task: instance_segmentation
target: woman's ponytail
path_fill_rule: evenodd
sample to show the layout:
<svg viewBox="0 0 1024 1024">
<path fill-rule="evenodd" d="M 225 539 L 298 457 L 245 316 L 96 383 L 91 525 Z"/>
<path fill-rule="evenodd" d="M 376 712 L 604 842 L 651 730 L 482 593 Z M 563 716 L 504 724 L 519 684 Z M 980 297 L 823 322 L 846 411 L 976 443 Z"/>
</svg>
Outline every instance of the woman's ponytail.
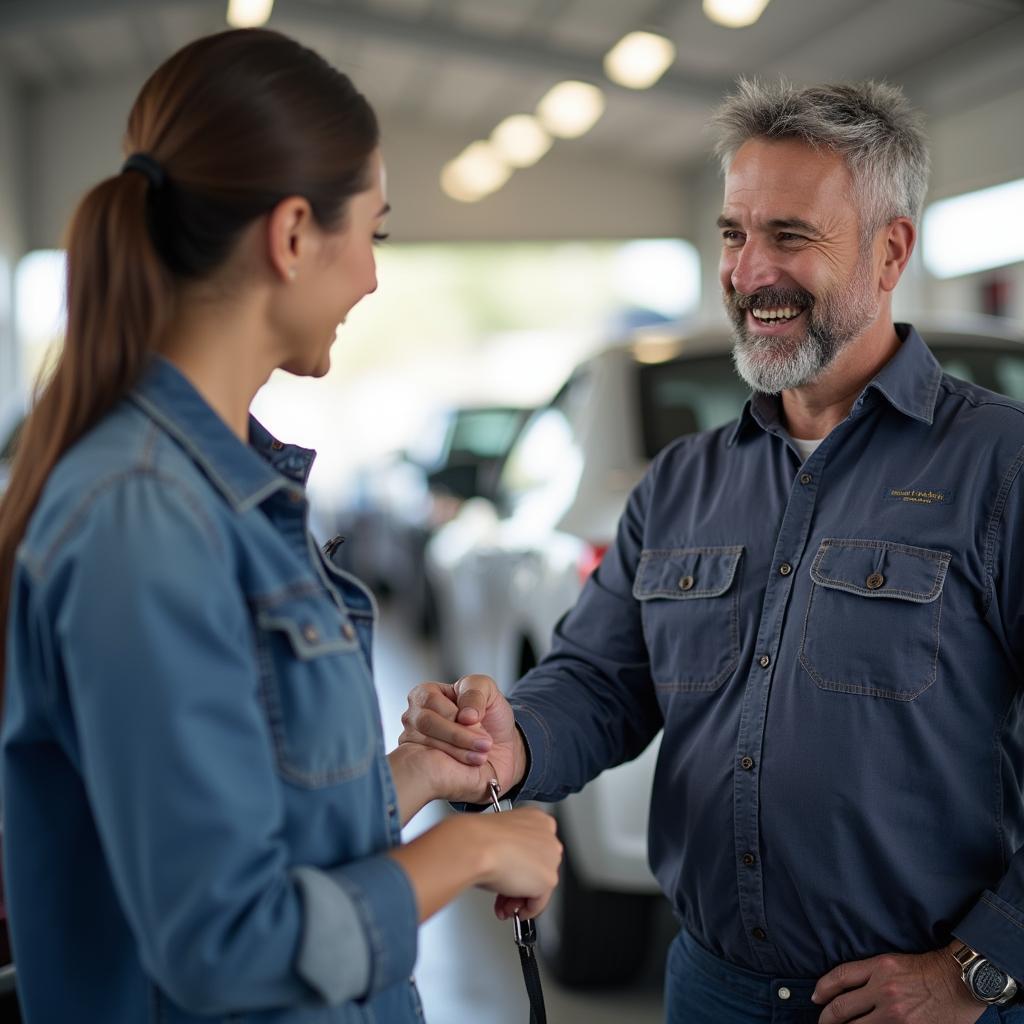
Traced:
<svg viewBox="0 0 1024 1024">
<path fill-rule="evenodd" d="M 6 624 L 15 555 L 48 476 L 61 456 L 131 390 L 154 352 L 169 321 L 173 302 L 172 281 L 153 245 L 148 227 L 150 203 L 159 200 L 149 179 L 141 173 L 126 172 L 97 184 L 82 200 L 71 223 L 67 243 L 67 326 L 63 349 L 51 374 L 45 379 L 20 436 L 8 484 L 0 506 L 0 623 Z M 6 650 L 6 629 L 0 629 L 0 667 Z"/>
</svg>

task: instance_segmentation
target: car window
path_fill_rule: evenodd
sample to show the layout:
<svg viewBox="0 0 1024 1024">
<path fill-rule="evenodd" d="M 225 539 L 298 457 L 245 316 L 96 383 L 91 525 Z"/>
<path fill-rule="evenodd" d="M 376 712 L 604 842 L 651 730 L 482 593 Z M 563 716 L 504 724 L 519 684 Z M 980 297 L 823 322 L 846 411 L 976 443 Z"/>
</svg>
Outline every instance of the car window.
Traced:
<svg viewBox="0 0 1024 1024">
<path fill-rule="evenodd" d="M 644 450 L 646 458 L 652 458 L 667 444 L 682 435 L 719 426 L 737 417 L 749 395 L 749 389 L 737 375 L 729 355 L 724 354 L 692 358 L 681 358 L 654 364 L 641 364 L 638 374 Z"/>
<path fill-rule="evenodd" d="M 505 454 L 516 437 L 522 418 L 521 410 L 496 408 L 483 410 L 462 410 L 458 413 L 451 440 L 449 456 L 469 455 L 478 458 L 500 458 Z"/>
<path fill-rule="evenodd" d="M 581 371 L 572 376 L 549 404 L 531 416 L 509 453 L 499 481 L 499 504 L 503 513 L 508 514 L 528 496 L 551 491 L 575 488 L 581 465 L 581 456 L 576 440 L 574 425 L 591 389 L 589 372 Z"/>
<path fill-rule="evenodd" d="M 1019 352 L 993 348 L 944 346 L 934 349 L 935 355 L 945 371 L 954 376 L 1018 400 L 1024 401 L 1024 345 Z"/>
</svg>

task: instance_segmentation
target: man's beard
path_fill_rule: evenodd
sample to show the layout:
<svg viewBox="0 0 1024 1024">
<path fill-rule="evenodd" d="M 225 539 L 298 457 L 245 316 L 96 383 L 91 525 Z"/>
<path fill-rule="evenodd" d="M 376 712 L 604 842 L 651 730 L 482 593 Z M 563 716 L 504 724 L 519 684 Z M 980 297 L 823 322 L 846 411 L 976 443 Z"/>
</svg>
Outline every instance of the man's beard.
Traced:
<svg viewBox="0 0 1024 1024">
<path fill-rule="evenodd" d="M 878 306 L 871 287 L 869 259 L 862 256 L 847 282 L 817 297 L 799 288 L 765 288 L 748 295 L 732 291 L 725 293 L 723 300 L 733 325 L 733 359 L 739 376 L 755 391 L 771 394 L 803 386 L 817 379 L 834 361 L 846 345 L 862 334 L 877 314 Z M 769 309 L 788 307 L 803 308 L 806 314 L 806 329 L 789 336 L 760 335 L 752 332 L 747 325 L 746 312 L 754 308 Z"/>
</svg>

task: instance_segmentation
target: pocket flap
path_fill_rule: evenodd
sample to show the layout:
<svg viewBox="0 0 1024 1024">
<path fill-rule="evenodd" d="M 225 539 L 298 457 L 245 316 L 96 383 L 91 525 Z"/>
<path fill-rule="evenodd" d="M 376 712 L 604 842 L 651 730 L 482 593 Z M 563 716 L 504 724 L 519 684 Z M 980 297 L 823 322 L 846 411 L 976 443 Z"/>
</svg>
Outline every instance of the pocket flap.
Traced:
<svg viewBox="0 0 1024 1024">
<path fill-rule="evenodd" d="M 681 600 L 722 596 L 732 585 L 743 548 L 739 546 L 652 550 L 643 550 L 634 581 L 633 596 L 639 600 L 662 598 Z"/>
<path fill-rule="evenodd" d="M 279 631 L 288 639 L 296 656 L 305 660 L 332 653 L 350 651 L 358 648 L 358 638 L 354 628 L 343 620 L 337 608 L 325 596 L 321 600 L 319 595 L 306 594 L 289 596 L 271 601 L 257 599 L 256 619 L 260 628 L 269 631 Z"/>
<path fill-rule="evenodd" d="M 949 552 L 884 541 L 825 538 L 822 542 L 811 569 L 811 576 L 816 584 L 871 598 L 898 599 L 921 603 L 933 602 L 940 595 L 951 556 Z"/>
</svg>

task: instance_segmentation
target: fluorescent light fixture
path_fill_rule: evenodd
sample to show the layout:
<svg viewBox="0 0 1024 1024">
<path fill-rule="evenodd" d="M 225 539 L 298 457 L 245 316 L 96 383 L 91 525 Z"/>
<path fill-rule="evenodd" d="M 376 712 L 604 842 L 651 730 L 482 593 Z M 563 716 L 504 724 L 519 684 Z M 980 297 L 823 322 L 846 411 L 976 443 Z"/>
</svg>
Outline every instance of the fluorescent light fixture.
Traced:
<svg viewBox="0 0 1024 1024">
<path fill-rule="evenodd" d="M 446 194 L 452 198 L 464 202 L 475 202 L 499 189 L 506 183 L 512 172 L 501 156 L 489 142 L 477 141 L 468 146 L 462 153 L 443 167 L 441 178 L 441 185 Z"/>
<path fill-rule="evenodd" d="M 227 23 L 236 28 L 251 28 L 263 26 L 269 19 L 272 11 L 274 0 L 229 0 L 227 15 Z"/>
<path fill-rule="evenodd" d="M 648 32 L 636 31 L 626 35 L 604 56 L 604 69 L 610 79 L 620 85 L 634 89 L 645 89 L 657 82 L 676 58 L 676 46 L 666 37 Z"/>
<path fill-rule="evenodd" d="M 597 86 L 578 81 L 565 81 L 553 87 L 541 100 L 537 108 L 537 114 L 543 126 L 554 136 L 564 138 L 576 138 L 586 133 L 602 115 L 605 105 L 604 95 Z"/>
<path fill-rule="evenodd" d="M 725 27 L 736 28 L 746 27 L 753 24 L 759 19 L 770 0 L 703 0 L 703 11 L 709 19 Z"/>
<path fill-rule="evenodd" d="M 938 278 L 948 278 L 1024 261 L 1024 235 L 1010 226 L 1024 224 L 1024 179 L 935 202 L 925 211 L 922 228 L 923 262 L 928 271 Z"/>
<path fill-rule="evenodd" d="M 521 114 L 511 116 L 503 120 L 495 129 L 491 135 L 490 142 L 507 164 L 517 168 L 524 168 L 534 165 L 550 148 L 553 142 L 550 136 L 534 115 Z"/>
</svg>

